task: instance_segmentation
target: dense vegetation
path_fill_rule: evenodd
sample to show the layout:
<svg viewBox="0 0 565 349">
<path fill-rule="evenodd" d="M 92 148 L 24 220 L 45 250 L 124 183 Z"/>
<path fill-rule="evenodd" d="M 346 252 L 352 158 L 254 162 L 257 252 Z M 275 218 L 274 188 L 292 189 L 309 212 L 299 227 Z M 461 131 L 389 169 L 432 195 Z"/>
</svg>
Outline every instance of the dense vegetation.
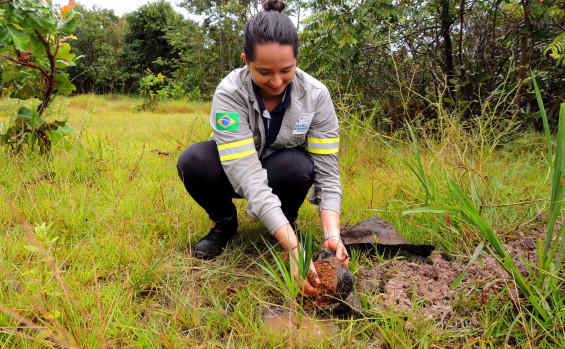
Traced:
<svg viewBox="0 0 565 349">
<path fill-rule="evenodd" d="M 536 72 L 551 122 L 555 123 L 559 104 L 565 97 L 565 14 L 564 0 L 460 0 L 456 1 L 434 0 L 421 1 L 365 0 L 349 1 L 289 0 L 286 12 L 296 19 L 301 37 L 299 66 L 328 84 L 335 99 L 356 110 L 361 117 L 373 117 L 384 130 L 407 118 L 433 126 L 438 116 L 436 110 L 430 107 L 438 102 L 465 121 L 474 120 L 491 111 L 505 121 L 503 127 L 518 121 L 541 126 L 529 77 L 531 70 Z M 241 66 L 242 30 L 247 20 L 257 12 L 259 1 L 183 0 L 180 5 L 200 21 L 184 18 L 167 2 L 162 0 L 139 7 L 136 11 L 119 18 L 110 10 L 77 6 L 76 10 L 81 14 L 72 44 L 76 53 L 83 56 L 69 72 L 79 93 L 140 93 L 140 88 L 151 89 L 158 98 L 167 96 L 197 99 L 210 96 L 219 80 L 234 68 Z M 165 77 L 159 81 L 151 78 L 159 74 Z"/>
</svg>

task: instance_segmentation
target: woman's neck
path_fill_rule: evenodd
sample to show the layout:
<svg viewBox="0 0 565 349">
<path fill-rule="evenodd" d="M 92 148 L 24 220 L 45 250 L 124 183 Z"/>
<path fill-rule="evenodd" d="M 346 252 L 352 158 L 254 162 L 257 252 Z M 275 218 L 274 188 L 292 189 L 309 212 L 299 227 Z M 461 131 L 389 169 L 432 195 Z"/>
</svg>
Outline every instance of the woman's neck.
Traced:
<svg viewBox="0 0 565 349">
<path fill-rule="evenodd" d="M 267 111 L 272 112 L 281 102 L 283 98 L 284 94 L 284 93 L 280 95 L 274 96 L 269 96 L 271 95 L 265 96 L 263 92 L 262 94 L 260 91 L 259 95 L 260 95 L 267 110 Z"/>
</svg>

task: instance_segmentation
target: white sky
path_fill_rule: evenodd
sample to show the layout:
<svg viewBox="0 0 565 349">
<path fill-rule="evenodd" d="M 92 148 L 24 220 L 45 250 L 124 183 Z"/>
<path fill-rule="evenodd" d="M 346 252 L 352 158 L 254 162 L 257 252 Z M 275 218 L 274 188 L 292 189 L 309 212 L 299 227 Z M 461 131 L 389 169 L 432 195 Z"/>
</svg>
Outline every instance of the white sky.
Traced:
<svg viewBox="0 0 565 349">
<path fill-rule="evenodd" d="M 158 0 L 138 0 L 134 1 L 130 0 L 76 0 L 77 3 L 82 5 L 91 10 L 95 4 L 100 9 L 112 9 L 116 15 L 121 16 L 127 13 L 133 12 L 143 5 L 147 3 L 154 2 Z M 182 14 L 186 17 L 188 16 L 187 11 L 176 5 L 182 1 L 178 0 L 167 0 L 173 7 L 176 11 Z M 53 0 L 53 5 L 63 6 L 68 4 L 70 2 L 67 0 Z"/>
</svg>

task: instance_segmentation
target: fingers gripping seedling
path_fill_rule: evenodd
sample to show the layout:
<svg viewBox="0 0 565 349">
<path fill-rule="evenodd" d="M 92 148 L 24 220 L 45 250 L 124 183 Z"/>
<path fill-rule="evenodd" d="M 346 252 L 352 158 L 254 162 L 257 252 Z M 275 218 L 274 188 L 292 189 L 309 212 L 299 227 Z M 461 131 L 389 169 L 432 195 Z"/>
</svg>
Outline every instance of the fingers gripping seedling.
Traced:
<svg viewBox="0 0 565 349">
<path fill-rule="evenodd" d="M 316 276 L 316 272 L 314 265 L 311 261 L 312 255 L 312 233 L 308 232 L 302 245 L 298 242 L 296 246 L 288 248 L 288 258 L 281 257 L 274 246 L 265 241 L 276 267 L 261 255 L 263 264 L 257 263 L 270 277 L 274 279 L 278 286 L 280 286 L 290 298 L 295 299 L 301 295 L 317 295 L 317 291 L 313 288 L 311 284 L 307 279 L 309 272 Z"/>
</svg>

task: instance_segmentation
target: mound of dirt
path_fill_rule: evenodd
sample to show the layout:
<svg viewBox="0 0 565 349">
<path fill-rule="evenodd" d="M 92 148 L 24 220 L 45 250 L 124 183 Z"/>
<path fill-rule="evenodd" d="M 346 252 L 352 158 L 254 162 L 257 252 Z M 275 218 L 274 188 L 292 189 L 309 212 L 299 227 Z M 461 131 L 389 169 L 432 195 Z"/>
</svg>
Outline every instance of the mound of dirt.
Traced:
<svg viewBox="0 0 565 349">
<path fill-rule="evenodd" d="M 466 263 L 445 260 L 440 253 L 433 253 L 430 258 L 413 257 L 409 259 L 395 260 L 360 271 L 356 278 L 357 290 L 381 300 L 378 305 L 391 308 L 401 312 L 411 309 L 416 304 L 424 307 L 423 314 L 428 319 L 447 319 L 453 314 L 455 304 L 463 291 L 467 294 L 478 293 L 484 298 L 480 302 L 487 302 L 488 295 L 499 292 L 501 288 L 508 284 L 509 276 L 498 264 L 494 258 L 488 255 L 480 258 L 472 265 L 464 279 L 454 291 L 450 287 L 465 268 Z M 534 262 L 536 258 L 537 238 L 541 235 L 539 231 L 534 230 L 527 236 L 522 235 L 520 239 L 508 243 L 507 248 L 521 273 L 526 277 L 529 269 L 519 258 Z M 508 295 L 513 299 L 517 300 L 520 296 L 515 288 L 508 288 Z"/>
</svg>

